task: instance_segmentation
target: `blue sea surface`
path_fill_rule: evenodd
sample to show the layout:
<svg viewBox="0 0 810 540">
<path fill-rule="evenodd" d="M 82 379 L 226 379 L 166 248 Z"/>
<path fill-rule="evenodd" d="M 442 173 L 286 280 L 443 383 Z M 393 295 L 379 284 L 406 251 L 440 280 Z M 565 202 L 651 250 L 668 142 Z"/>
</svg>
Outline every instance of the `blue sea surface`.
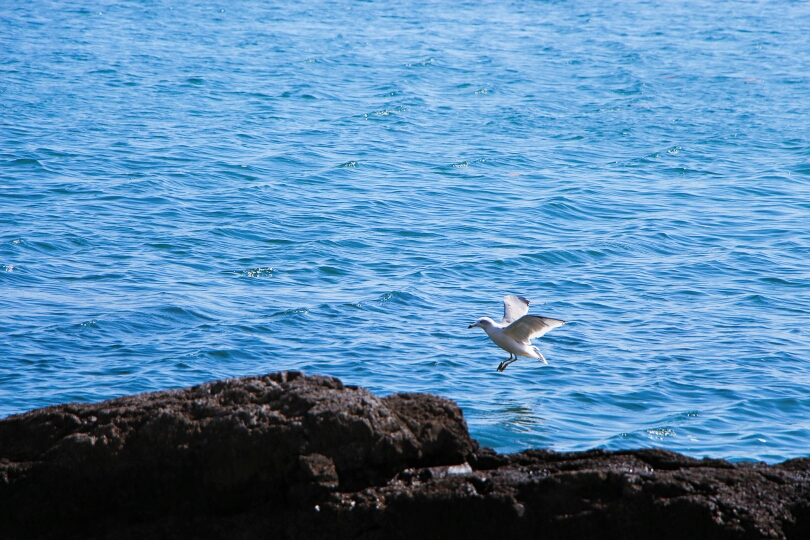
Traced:
<svg viewBox="0 0 810 540">
<path fill-rule="evenodd" d="M 187 386 L 219 378 L 291 370 L 331 375 L 379 393 L 433 392 L 458 401 L 476 439 L 503 452 L 538 446 L 561 450 L 662 447 L 697 456 L 777 462 L 810 452 L 810 2 L 522 1 L 404 2 L 234 0 L 227 2 L 148 0 L 43 3 L 8 0 L 0 13 L 0 417 L 64 401 L 94 401 L 132 393 Z M 505 293 L 526 295 L 534 313 L 568 321 L 536 342 L 550 365 L 524 358 L 499 374 L 495 368 L 508 356 L 469 324 L 485 314 L 499 320 Z"/>
</svg>

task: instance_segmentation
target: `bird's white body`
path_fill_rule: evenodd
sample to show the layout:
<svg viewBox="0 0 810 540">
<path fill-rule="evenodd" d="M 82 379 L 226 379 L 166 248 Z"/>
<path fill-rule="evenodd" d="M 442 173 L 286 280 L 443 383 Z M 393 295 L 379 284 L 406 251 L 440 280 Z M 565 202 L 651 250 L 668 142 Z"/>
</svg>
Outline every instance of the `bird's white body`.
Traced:
<svg viewBox="0 0 810 540">
<path fill-rule="evenodd" d="M 488 317 L 482 317 L 469 327 L 481 327 L 495 344 L 510 354 L 509 360 L 503 361 L 497 370 L 502 371 L 519 357 L 528 357 L 538 359 L 545 364 L 549 364 L 537 348 L 530 343 L 532 338 L 541 336 L 552 329 L 562 325 L 564 321 L 550 318 L 528 315 L 529 301 L 522 297 L 511 295 L 504 297 L 504 319 L 499 323 Z"/>
<path fill-rule="evenodd" d="M 530 357 L 538 359 L 547 364 L 546 360 L 535 346 L 531 345 L 530 342 L 521 342 L 506 334 L 503 327 L 488 317 L 483 317 L 475 323 L 479 327 L 483 328 L 493 343 L 494 343 L 504 350 L 516 356 Z"/>
</svg>

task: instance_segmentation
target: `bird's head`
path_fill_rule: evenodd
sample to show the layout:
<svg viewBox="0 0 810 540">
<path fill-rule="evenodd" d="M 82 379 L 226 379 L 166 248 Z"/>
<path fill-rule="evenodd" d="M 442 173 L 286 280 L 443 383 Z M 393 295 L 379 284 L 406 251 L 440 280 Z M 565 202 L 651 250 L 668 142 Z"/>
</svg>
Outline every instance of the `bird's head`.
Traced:
<svg viewBox="0 0 810 540">
<path fill-rule="evenodd" d="M 468 328 L 478 327 L 485 328 L 492 326 L 494 326 L 494 322 L 491 318 L 487 317 L 480 317 L 475 323 L 471 324 Z"/>
</svg>

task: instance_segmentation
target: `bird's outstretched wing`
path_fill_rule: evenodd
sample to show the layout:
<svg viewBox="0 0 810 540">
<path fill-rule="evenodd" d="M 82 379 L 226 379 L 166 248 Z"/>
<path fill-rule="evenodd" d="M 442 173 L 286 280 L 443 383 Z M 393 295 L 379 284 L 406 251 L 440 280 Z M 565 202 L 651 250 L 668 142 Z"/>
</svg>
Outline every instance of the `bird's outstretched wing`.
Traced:
<svg viewBox="0 0 810 540">
<path fill-rule="evenodd" d="M 503 330 L 505 334 L 519 342 L 528 343 L 532 338 L 539 337 L 551 330 L 564 324 L 564 321 L 556 319 L 529 315 L 525 315 L 512 323 Z"/>
<path fill-rule="evenodd" d="M 514 295 L 509 295 L 504 297 L 504 317 L 501 324 L 504 325 L 508 325 L 519 319 L 528 313 L 530 301 L 525 298 Z"/>
</svg>

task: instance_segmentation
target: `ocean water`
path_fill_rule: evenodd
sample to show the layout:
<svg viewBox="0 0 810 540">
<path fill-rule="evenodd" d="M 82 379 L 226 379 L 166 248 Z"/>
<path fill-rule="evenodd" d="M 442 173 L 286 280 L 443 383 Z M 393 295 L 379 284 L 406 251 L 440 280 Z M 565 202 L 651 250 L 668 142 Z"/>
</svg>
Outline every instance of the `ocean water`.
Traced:
<svg viewBox="0 0 810 540">
<path fill-rule="evenodd" d="M 506 452 L 535 446 L 566 450 L 662 447 L 697 456 L 774 461 L 809 455 L 810 418 L 810 2 L 519 1 L 405 2 L 235 0 L 228 2 L 119 1 L 34 3 L 9 0 L 0 14 L 0 417 L 65 401 L 91 401 L 236 376 L 290 370 L 331 375 L 380 393 L 433 392 L 458 401 L 478 441 Z M 550 365 L 523 358 L 501 374 L 494 369 L 507 355 L 469 324 L 485 314 L 498 319 L 506 293 L 528 296 L 533 313 L 569 321 L 536 342 Z"/>
</svg>

